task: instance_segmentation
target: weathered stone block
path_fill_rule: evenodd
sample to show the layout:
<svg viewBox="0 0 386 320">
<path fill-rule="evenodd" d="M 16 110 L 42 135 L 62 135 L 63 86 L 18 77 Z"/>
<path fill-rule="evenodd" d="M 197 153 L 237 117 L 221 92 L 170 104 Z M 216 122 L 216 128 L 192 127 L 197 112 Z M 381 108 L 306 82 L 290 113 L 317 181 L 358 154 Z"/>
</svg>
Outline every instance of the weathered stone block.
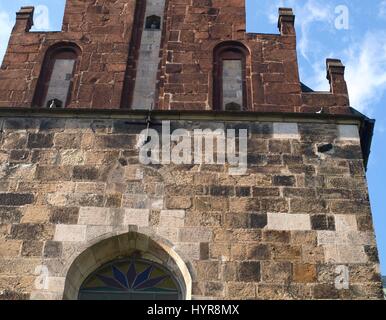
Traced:
<svg viewBox="0 0 386 320">
<path fill-rule="evenodd" d="M 21 219 L 22 215 L 22 212 L 20 208 L 13 207 L 1 206 L 0 209 L 0 224 L 8 224 L 19 223 Z"/>
<path fill-rule="evenodd" d="M 5 206 L 22 206 L 27 204 L 31 204 L 34 202 L 35 198 L 33 194 L 19 193 L 0 193 L 0 205 Z"/>
<path fill-rule="evenodd" d="M 230 197 L 235 195 L 234 187 L 230 186 L 210 186 L 210 193 L 212 196 L 219 197 Z"/>
<path fill-rule="evenodd" d="M 339 299 L 339 292 L 335 287 L 334 285 L 328 284 L 318 284 L 314 286 L 312 290 L 312 294 L 314 299 Z"/>
<path fill-rule="evenodd" d="M 101 238 L 103 236 L 109 234 L 111 234 L 113 230 L 113 226 L 99 225 L 87 225 L 86 234 L 86 241 L 92 241 L 95 239 Z"/>
<path fill-rule="evenodd" d="M 16 224 L 11 226 L 11 235 L 12 239 L 29 240 L 42 240 L 40 241 L 48 240 L 52 238 L 54 232 L 54 228 L 50 225 L 38 224 Z"/>
<path fill-rule="evenodd" d="M 211 242 L 212 238 L 212 231 L 208 228 L 196 227 L 192 227 L 188 228 L 187 227 L 179 229 L 179 241 L 182 242 Z"/>
<path fill-rule="evenodd" d="M 256 297 L 256 288 L 254 284 L 253 283 L 235 282 L 228 282 L 226 285 L 226 296 L 230 298 L 245 299 L 257 298 Z"/>
<path fill-rule="evenodd" d="M 357 246 L 370 245 L 374 245 L 375 241 L 373 233 L 369 232 L 346 231 L 344 232 L 322 231 L 318 231 L 318 245 L 345 245 L 349 246 L 350 245 Z"/>
<path fill-rule="evenodd" d="M 323 263 L 325 260 L 325 252 L 324 247 L 320 246 L 310 245 L 303 245 L 302 248 L 302 262 L 307 263 L 315 264 L 318 263 Z"/>
<path fill-rule="evenodd" d="M 284 231 L 268 230 L 264 230 L 263 233 L 263 241 L 266 242 L 271 243 L 269 242 L 276 243 L 288 243 L 290 242 L 291 234 L 289 231 Z"/>
<path fill-rule="evenodd" d="M 67 181 L 71 180 L 71 168 L 67 167 L 55 166 L 41 166 L 39 165 L 36 170 L 36 179 L 44 181 Z"/>
<path fill-rule="evenodd" d="M 50 214 L 50 208 L 49 208 L 45 206 L 29 206 L 25 208 L 24 214 L 21 220 L 21 223 L 36 223 L 34 224 L 44 223 L 48 222 Z"/>
<path fill-rule="evenodd" d="M 99 172 L 98 168 L 89 166 L 75 166 L 73 169 L 73 173 L 72 178 L 76 180 L 85 181 L 93 181 L 98 180 L 99 176 Z"/>
<path fill-rule="evenodd" d="M 247 260 L 269 260 L 271 256 L 270 246 L 264 244 L 252 245 L 252 244 L 246 246 L 246 254 L 245 256 Z"/>
<path fill-rule="evenodd" d="M 268 221 L 267 228 L 271 230 L 311 230 L 311 225 L 310 216 L 305 214 L 286 214 L 268 213 Z"/>
<path fill-rule="evenodd" d="M 68 225 L 58 224 L 60 225 L 56 225 L 56 227 L 54 237 L 54 241 L 71 242 L 81 242 L 86 240 L 86 230 L 87 226 L 83 225 Z"/>
<path fill-rule="evenodd" d="M 250 197 L 251 193 L 251 188 L 249 187 L 236 187 L 236 196 L 239 197 Z"/>
<path fill-rule="evenodd" d="M 194 264 L 197 275 L 197 277 L 199 281 L 208 280 L 215 281 L 219 279 L 220 271 L 220 265 L 218 261 L 196 261 Z"/>
<path fill-rule="evenodd" d="M 286 199 L 278 198 L 268 198 L 264 199 L 261 199 L 260 202 L 261 205 L 260 210 L 265 213 L 267 212 L 276 213 L 285 213 L 289 211 L 289 207 L 288 202 Z M 254 210 L 257 211 L 259 210 Z"/>
<path fill-rule="evenodd" d="M 28 137 L 27 147 L 31 149 L 44 149 L 51 148 L 53 145 L 53 140 L 54 136 L 53 134 L 35 133 L 30 133 Z"/>
<path fill-rule="evenodd" d="M 11 162 L 27 162 L 30 155 L 30 151 L 28 150 L 11 150 L 11 152 L 9 158 Z"/>
<path fill-rule="evenodd" d="M 260 271 L 260 262 L 250 261 L 243 261 L 245 262 L 240 262 L 238 269 L 238 277 L 240 281 L 247 282 L 259 282 L 261 278 Z"/>
<path fill-rule="evenodd" d="M 80 149 L 82 136 L 78 133 L 71 133 L 65 132 L 67 133 L 59 133 L 55 134 L 54 139 L 54 145 L 56 148 L 63 149 Z"/>
<path fill-rule="evenodd" d="M 49 220 L 51 223 L 58 224 L 77 224 L 79 215 L 79 208 L 75 207 L 53 207 L 51 211 L 51 215 Z"/>
<path fill-rule="evenodd" d="M 112 213 L 109 209 L 94 207 L 84 207 L 80 208 L 79 213 L 78 224 L 83 225 L 111 225 L 112 217 L 113 211 Z"/>
<path fill-rule="evenodd" d="M 289 283 L 290 280 L 292 276 L 292 270 L 291 263 L 287 262 L 271 262 L 265 261 L 263 262 L 262 263 L 262 271 L 261 269 L 262 277 L 262 281 L 268 283 L 277 283 L 281 284 L 285 283 Z"/>
<path fill-rule="evenodd" d="M 162 227 L 172 226 L 177 227 L 183 227 L 184 225 L 185 211 L 183 210 L 161 210 L 160 216 L 160 220 L 159 225 Z"/>
<path fill-rule="evenodd" d="M 273 185 L 278 186 L 295 186 L 296 184 L 296 180 L 294 176 L 274 176 L 273 179 Z"/>
<path fill-rule="evenodd" d="M 312 214 L 311 219 L 312 230 L 330 230 L 334 231 L 335 229 L 335 221 L 334 216 L 320 215 L 313 215 Z"/>
<path fill-rule="evenodd" d="M 234 213 L 236 214 L 231 213 L 227 213 L 225 216 L 224 226 L 227 228 L 248 228 L 249 224 L 249 217 L 247 213 Z"/>
<path fill-rule="evenodd" d="M 359 134 L 359 130 L 357 126 L 355 125 L 338 125 L 339 136 L 338 137 L 339 140 L 348 141 L 354 141 L 358 143 L 359 143 L 360 139 Z"/>
<path fill-rule="evenodd" d="M 343 264 L 348 263 L 364 263 L 368 262 L 368 258 L 366 254 L 363 246 L 347 245 L 325 245 L 325 258 L 326 262 L 338 264 L 341 263 Z"/>
<path fill-rule="evenodd" d="M 278 188 L 269 188 L 253 187 L 253 197 L 279 197 L 280 195 L 280 189 Z"/>
<path fill-rule="evenodd" d="M 190 209 L 192 206 L 192 199 L 189 197 L 179 197 L 181 196 L 173 197 L 170 196 L 166 198 L 166 207 L 169 209 Z"/>
<path fill-rule="evenodd" d="M 250 217 L 250 221 L 249 225 L 251 229 L 252 228 L 262 229 L 266 227 L 268 222 L 268 218 L 266 214 L 251 214 Z"/>
<path fill-rule="evenodd" d="M 181 253 L 192 261 L 199 260 L 201 260 L 201 248 L 200 243 L 177 243 L 176 247 L 177 251 L 181 252 Z"/>
<path fill-rule="evenodd" d="M 323 200 L 320 200 L 314 199 L 311 201 L 305 201 L 302 199 L 290 199 L 290 212 L 293 213 L 326 213 L 329 211 L 327 202 Z"/>
<path fill-rule="evenodd" d="M 30 256 L 40 257 L 42 256 L 43 242 L 41 241 L 29 241 L 25 240 L 22 245 L 21 254 L 23 256 L 32 257 Z"/>
<path fill-rule="evenodd" d="M 150 210 L 148 209 L 125 209 L 124 218 L 124 225 L 136 225 L 140 227 L 145 227 L 149 226 L 149 222 Z"/>
<path fill-rule="evenodd" d="M 291 146 L 290 141 L 284 140 L 270 140 L 269 143 L 269 152 L 273 153 L 286 154 L 290 154 L 291 152 Z"/>
<path fill-rule="evenodd" d="M 46 243 L 45 241 L 43 256 L 46 258 L 57 258 L 61 256 L 62 252 L 62 244 L 61 242 L 53 241 L 47 241 Z"/>
<path fill-rule="evenodd" d="M 299 131 L 297 123 L 274 123 L 273 126 L 273 138 L 276 139 L 300 139 Z"/>
<path fill-rule="evenodd" d="M 291 234 L 291 243 L 297 245 L 302 245 L 317 246 L 317 232 L 313 231 L 292 231 Z"/>
<path fill-rule="evenodd" d="M 7 134 L 4 138 L 2 147 L 4 150 L 21 149 L 25 149 L 25 148 L 27 144 L 27 139 L 28 137 L 26 133 L 21 133 L 13 132 L 9 134 Z"/>
<path fill-rule="evenodd" d="M 355 215 L 335 215 L 335 221 L 336 231 L 339 232 L 343 232 L 356 231 L 358 230 L 357 219 Z"/>
<path fill-rule="evenodd" d="M 317 278 L 316 265 L 308 264 L 294 264 L 293 267 L 293 280 L 294 282 L 305 283 L 312 283 L 316 282 Z"/>
<path fill-rule="evenodd" d="M 4 240 L 0 238 L 0 258 L 16 257 L 20 255 L 22 241 L 18 240 L 8 240 L 4 239 Z"/>
</svg>

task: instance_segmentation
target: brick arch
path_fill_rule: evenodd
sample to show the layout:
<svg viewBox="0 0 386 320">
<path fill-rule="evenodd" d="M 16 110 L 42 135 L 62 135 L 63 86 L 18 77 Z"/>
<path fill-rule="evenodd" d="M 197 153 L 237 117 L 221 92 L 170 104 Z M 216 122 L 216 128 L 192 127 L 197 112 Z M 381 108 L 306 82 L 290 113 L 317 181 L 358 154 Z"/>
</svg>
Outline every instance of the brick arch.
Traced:
<svg viewBox="0 0 386 320">
<path fill-rule="evenodd" d="M 175 250 L 170 242 L 154 234 L 143 232 L 130 231 L 119 235 L 113 235 L 109 234 L 93 240 L 84 246 L 82 251 L 70 260 L 71 262 L 67 264 L 63 273 L 65 277 L 65 281 L 63 293 L 63 299 L 68 300 L 76 300 L 79 289 L 83 282 L 91 273 L 107 263 L 114 260 L 123 258 L 138 257 L 154 262 L 166 268 L 176 279 L 182 291 L 183 299 L 187 300 L 191 300 L 192 284 L 192 274 L 187 265 L 187 261 L 180 253 Z"/>
<path fill-rule="evenodd" d="M 225 55 L 233 55 L 240 58 L 242 62 L 243 92 L 244 92 L 243 101 L 243 111 L 251 110 L 252 106 L 251 67 L 251 52 L 248 46 L 243 43 L 244 42 L 230 40 L 232 41 L 224 41 L 217 44 L 213 50 L 213 67 L 212 104 L 213 110 L 222 110 L 222 88 L 221 90 L 222 82 L 222 60 Z"/>
<path fill-rule="evenodd" d="M 82 54 L 82 49 L 76 43 L 72 42 L 65 41 L 61 41 L 56 43 L 52 45 L 46 50 L 41 68 L 39 77 L 35 91 L 34 96 L 32 103 L 32 107 L 41 107 L 47 93 L 47 85 L 50 79 L 52 73 L 53 67 L 55 60 L 58 56 L 69 57 L 73 58 L 75 60 L 75 64 L 73 72 L 71 85 L 69 89 L 69 93 L 67 99 L 64 103 L 64 106 L 70 105 L 72 98 L 76 96 L 75 92 L 77 88 L 80 61 Z"/>
</svg>

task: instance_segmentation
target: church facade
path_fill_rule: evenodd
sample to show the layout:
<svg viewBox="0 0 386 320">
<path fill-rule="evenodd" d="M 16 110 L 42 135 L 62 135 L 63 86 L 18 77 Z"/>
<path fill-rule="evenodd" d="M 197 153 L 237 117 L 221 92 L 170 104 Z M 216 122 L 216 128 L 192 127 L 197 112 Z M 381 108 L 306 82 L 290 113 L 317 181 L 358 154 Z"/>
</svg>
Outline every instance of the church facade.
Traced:
<svg viewBox="0 0 386 320">
<path fill-rule="evenodd" d="M 280 8 L 278 16 L 279 34 L 246 33 L 245 0 L 150 0 L 86 1 L 67 0 L 61 32 L 32 32 L 34 7 L 20 8 L 0 72 L 0 299 L 383 299 L 378 257 L 365 172 L 370 152 L 374 121 L 351 108 L 344 75 L 345 67 L 339 59 L 328 59 L 325 64 L 331 91 L 317 93 L 300 82 L 296 49 L 295 15 L 290 8 Z M 245 159 L 243 170 L 232 172 L 236 160 Z M 217 154 L 211 158 L 202 148 L 210 143 Z M 149 154 L 142 148 L 153 141 L 148 163 L 141 160 Z"/>
</svg>

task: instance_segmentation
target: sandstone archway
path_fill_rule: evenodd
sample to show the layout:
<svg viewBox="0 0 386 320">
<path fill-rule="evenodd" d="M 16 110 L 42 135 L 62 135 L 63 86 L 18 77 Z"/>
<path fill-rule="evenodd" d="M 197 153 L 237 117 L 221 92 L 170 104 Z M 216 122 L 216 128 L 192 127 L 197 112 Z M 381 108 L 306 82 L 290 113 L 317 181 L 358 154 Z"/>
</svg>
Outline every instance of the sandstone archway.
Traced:
<svg viewBox="0 0 386 320">
<path fill-rule="evenodd" d="M 177 280 L 182 292 L 182 299 L 191 300 L 192 282 L 192 277 L 184 261 L 176 251 L 165 241 L 157 237 L 156 238 L 143 234 L 135 232 L 130 232 L 124 234 L 111 237 L 100 241 L 90 246 L 74 259 L 68 270 L 66 277 L 63 298 L 67 300 L 74 300 L 78 298 L 79 289 L 85 279 L 94 271 L 103 265 L 115 259 L 128 258 L 135 256 L 159 264 L 171 272 Z"/>
</svg>

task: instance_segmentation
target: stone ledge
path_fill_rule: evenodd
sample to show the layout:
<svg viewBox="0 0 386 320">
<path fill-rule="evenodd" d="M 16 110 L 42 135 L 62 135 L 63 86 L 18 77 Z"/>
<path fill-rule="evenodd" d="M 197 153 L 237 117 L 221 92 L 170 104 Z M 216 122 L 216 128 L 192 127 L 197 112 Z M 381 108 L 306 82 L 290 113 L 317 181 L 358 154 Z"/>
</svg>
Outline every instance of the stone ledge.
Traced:
<svg viewBox="0 0 386 320">
<path fill-rule="evenodd" d="M 265 111 L 259 112 L 245 111 L 241 112 L 227 111 L 214 111 L 210 110 L 200 111 L 193 111 L 185 110 L 181 111 L 173 110 L 154 110 L 149 112 L 148 110 L 110 109 L 74 109 L 76 108 L 60 109 L 32 108 L 12 108 L 0 107 L 0 118 L 18 118 L 22 117 L 43 118 L 47 118 L 100 119 L 110 119 L 139 120 L 146 121 L 150 115 L 151 120 L 184 120 L 211 121 L 215 120 L 220 121 L 275 122 L 326 122 L 348 124 L 358 124 L 368 118 L 360 114 L 356 113 L 352 110 L 352 114 L 326 114 L 291 112 L 271 112 Z"/>
</svg>

